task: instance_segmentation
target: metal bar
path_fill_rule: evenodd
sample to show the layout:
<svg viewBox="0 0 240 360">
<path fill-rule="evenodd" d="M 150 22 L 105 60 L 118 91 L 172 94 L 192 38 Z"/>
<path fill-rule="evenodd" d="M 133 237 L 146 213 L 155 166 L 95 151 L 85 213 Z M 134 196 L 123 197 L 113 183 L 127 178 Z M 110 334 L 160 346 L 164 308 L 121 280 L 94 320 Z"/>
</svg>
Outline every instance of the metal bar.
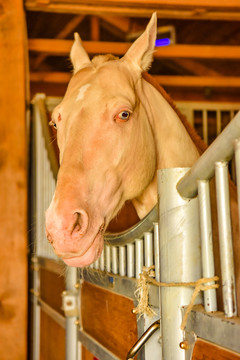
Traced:
<svg viewBox="0 0 240 360">
<path fill-rule="evenodd" d="M 144 235 L 144 258 L 145 266 L 148 267 L 152 266 L 153 264 L 153 234 L 150 232 L 145 232 Z"/>
<path fill-rule="evenodd" d="M 112 273 L 114 274 L 118 274 L 118 248 L 114 246 L 112 248 L 111 246 L 112 256 Z"/>
<path fill-rule="evenodd" d="M 77 354 L 78 347 L 77 328 L 75 324 L 77 318 L 76 316 L 72 316 L 68 317 L 67 315 L 66 320 L 66 335 L 65 333 L 66 339 L 66 360 L 77 360 L 78 358 L 78 352 Z M 66 290 L 69 291 L 76 291 L 75 284 L 76 286 L 77 280 L 77 268 L 73 267 L 67 267 L 67 270 L 65 275 L 66 285 Z"/>
<path fill-rule="evenodd" d="M 93 268 L 97 270 L 99 269 L 99 257 L 93 264 Z"/>
<path fill-rule="evenodd" d="M 187 200 L 182 198 L 177 192 L 176 185 L 181 178 L 188 170 L 188 168 L 177 168 L 175 169 L 164 169 L 158 171 L 158 192 L 160 200 L 159 207 L 160 265 L 161 281 L 169 283 L 176 282 L 188 282 L 195 281 L 201 277 L 201 257 L 198 212 L 198 199 Z M 179 344 L 183 341 L 184 335 L 180 327 L 182 320 L 181 307 L 190 303 L 194 288 L 184 287 L 166 287 L 161 288 L 161 313 L 162 341 L 163 359 L 172 359 L 185 360 L 185 353 L 180 349 Z M 195 301 L 199 303 L 203 302 L 200 295 Z"/>
<path fill-rule="evenodd" d="M 219 233 L 220 255 L 221 264 L 222 282 L 223 301 L 225 316 L 228 317 L 237 316 L 236 299 L 235 279 L 234 270 L 233 252 L 232 241 L 231 216 L 230 211 L 229 185 L 228 176 L 228 162 L 217 162 L 215 171 L 216 181 L 217 207 Z"/>
<path fill-rule="evenodd" d="M 143 240 L 141 239 L 136 239 L 135 242 L 135 253 L 136 253 L 135 257 L 136 261 L 135 266 L 136 266 L 135 273 L 136 278 L 139 278 L 140 273 L 142 272 L 143 264 Z"/>
<path fill-rule="evenodd" d="M 128 360 L 132 360 L 137 354 L 140 350 L 145 344 L 148 340 L 155 332 L 157 330 L 160 328 L 160 320 L 157 320 L 149 327 L 137 341 L 129 351 L 126 358 Z"/>
<path fill-rule="evenodd" d="M 106 245 L 105 247 L 106 261 L 106 270 L 107 272 L 111 272 L 111 250 L 110 246 Z"/>
<path fill-rule="evenodd" d="M 135 272 L 134 265 L 135 267 L 134 255 L 134 251 L 135 249 L 134 244 L 127 244 L 127 276 L 130 278 L 134 277 Z"/>
<path fill-rule="evenodd" d="M 33 360 L 39 360 L 40 358 L 40 330 L 41 326 L 40 319 L 40 307 L 38 301 L 38 297 L 34 295 L 33 300 L 33 336 Z M 35 256 L 33 259 L 32 257 L 33 273 L 33 290 L 35 295 L 38 295 L 40 290 L 40 281 L 38 260 Z"/>
<path fill-rule="evenodd" d="M 235 150 L 235 163 L 236 177 L 237 189 L 238 203 L 238 207 L 239 225 L 240 223 L 240 138 L 239 138 L 234 141 Z"/>
<path fill-rule="evenodd" d="M 203 277 L 211 277 L 215 276 L 214 260 L 213 249 L 212 232 L 211 211 L 210 199 L 209 180 L 199 180 L 198 183 L 199 210 L 200 222 L 201 247 L 202 257 L 202 265 Z M 207 312 L 217 311 L 216 289 L 212 289 L 204 291 L 204 307 Z M 209 282 L 204 285 L 210 285 L 215 282 Z"/>
<path fill-rule="evenodd" d="M 100 257 L 99 262 L 100 266 L 100 270 L 103 271 L 105 270 L 105 249 L 104 247 Z"/>
<path fill-rule="evenodd" d="M 41 309 L 43 311 L 49 316 L 58 324 L 63 328 L 66 328 L 66 320 L 64 316 L 59 313 L 40 298 L 38 298 L 38 302 Z"/>
<path fill-rule="evenodd" d="M 234 150 L 233 140 L 240 137 L 240 110 L 229 124 L 225 128 L 212 144 L 208 148 L 195 164 L 185 176 L 181 179 L 177 185 L 177 189 L 181 196 L 185 198 L 194 198 L 197 194 L 197 180 L 200 179 L 205 180 L 212 178 L 214 174 L 215 162 L 220 161 L 226 161 L 230 160 L 233 154 Z"/>
<path fill-rule="evenodd" d="M 159 228 L 158 223 L 154 223 L 154 255 L 155 273 L 155 279 L 158 281 L 160 281 L 160 252 L 159 235 Z"/>
<path fill-rule="evenodd" d="M 125 276 L 126 274 L 126 247 L 124 246 L 120 246 L 119 249 L 119 273 L 121 276 Z"/>
</svg>

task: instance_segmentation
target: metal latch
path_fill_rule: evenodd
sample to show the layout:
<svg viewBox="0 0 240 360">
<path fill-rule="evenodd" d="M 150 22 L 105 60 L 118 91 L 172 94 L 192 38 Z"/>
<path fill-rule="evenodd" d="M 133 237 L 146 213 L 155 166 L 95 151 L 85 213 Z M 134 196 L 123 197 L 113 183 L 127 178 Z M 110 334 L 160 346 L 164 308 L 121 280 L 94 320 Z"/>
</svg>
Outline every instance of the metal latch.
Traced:
<svg viewBox="0 0 240 360">
<path fill-rule="evenodd" d="M 160 328 L 160 320 L 157 320 L 148 328 L 128 352 L 126 360 L 132 360 L 140 350 L 145 344 L 150 337 L 154 334 L 156 330 Z"/>
<path fill-rule="evenodd" d="M 62 294 L 62 309 L 64 312 L 66 317 L 71 317 L 78 316 L 78 292 L 76 291 L 63 291 Z"/>
</svg>

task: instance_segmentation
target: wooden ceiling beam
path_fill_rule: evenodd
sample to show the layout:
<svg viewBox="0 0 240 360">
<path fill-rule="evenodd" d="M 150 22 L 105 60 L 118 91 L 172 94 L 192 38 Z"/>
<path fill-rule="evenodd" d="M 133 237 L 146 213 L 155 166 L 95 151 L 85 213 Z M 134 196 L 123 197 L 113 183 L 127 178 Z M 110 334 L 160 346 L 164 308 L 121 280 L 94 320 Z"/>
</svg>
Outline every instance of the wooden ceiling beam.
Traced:
<svg viewBox="0 0 240 360">
<path fill-rule="evenodd" d="M 178 65 L 186 70 L 191 72 L 196 75 L 203 76 L 220 76 L 222 75 L 218 72 L 202 64 L 196 60 L 188 59 L 174 59 L 174 62 Z"/>
<path fill-rule="evenodd" d="M 240 46 L 208 45 L 172 45 L 155 49 L 154 57 L 160 59 L 173 58 L 211 59 L 217 59 L 240 60 Z M 29 39 L 28 42 L 29 51 L 32 51 L 57 56 L 68 56 L 73 42 L 72 40 L 46 39 Z M 119 43 L 113 42 L 85 41 L 83 43 L 84 47 L 89 54 L 102 54 L 111 53 L 117 55 L 123 55 L 127 51 L 131 44 L 132 43 L 118 42 Z"/>
<path fill-rule="evenodd" d="M 208 0 L 157 0 L 153 1 L 137 0 L 125 0 L 121 1 L 109 0 L 105 1 L 97 0 L 84 3 L 79 0 L 45 0 L 44 2 L 40 0 L 25 0 L 25 8 L 29 11 L 39 11 L 61 13 L 70 13 L 96 15 L 111 15 L 137 17 L 150 17 L 153 12 L 156 11 L 159 18 L 174 18 L 185 19 L 208 20 L 240 20 L 240 4 L 238 0 L 221 1 L 215 0 L 210 1 Z"/>
<path fill-rule="evenodd" d="M 179 76 L 157 75 L 152 75 L 160 84 L 164 86 L 181 87 L 214 87 L 218 88 L 222 87 L 227 88 L 240 88 L 240 77 L 227 77 L 219 76 L 215 77 L 211 76 Z M 45 83 L 66 84 L 68 83 L 71 77 L 71 73 L 55 72 L 31 72 L 30 77 L 31 82 Z"/>
<path fill-rule="evenodd" d="M 81 15 L 77 15 L 72 18 L 57 35 L 56 38 L 59 39 L 63 39 L 68 36 L 71 32 L 73 32 L 78 25 L 82 22 L 85 17 L 86 16 Z M 33 69 L 37 69 L 44 60 L 46 59 L 47 55 L 45 54 L 40 54 L 36 59 L 33 65 Z"/>
</svg>

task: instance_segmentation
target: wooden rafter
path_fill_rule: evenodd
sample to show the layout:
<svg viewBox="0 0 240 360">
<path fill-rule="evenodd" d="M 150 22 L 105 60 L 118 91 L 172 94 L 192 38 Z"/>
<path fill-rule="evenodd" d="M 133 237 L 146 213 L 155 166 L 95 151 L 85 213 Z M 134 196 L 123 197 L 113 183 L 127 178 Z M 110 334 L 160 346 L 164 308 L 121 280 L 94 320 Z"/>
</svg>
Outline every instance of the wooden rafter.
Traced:
<svg viewBox="0 0 240 360">
<path fill-rule="evenodd" d="M 204 59 L 223 59 L 240 60 L 240 46 L 208 45 L 172 45 L 164 47 L 157 48 L 154 54 L 155 58 L 163 59 L 166 58 L 181 58 Z M 67 56 L 74 41 L 70 40 L 46 39 L 29 39 L 28 43 L 30 51 L 41 52 L 51 55 L 60 56 Z M 113 42 L 85 41 L 83 44 L 87 52 L 91 54 L 99 54 L 112 53 L 116 55 L 123 55 L 127 51 L 131 44 L 132 43 Z"/>
<path fill-rule="evenodd" d="M 61 31 L 57 34 L 56 38 L 59 39 L 63 39 L 67 37 L 70 33 L 74 31 L 74 30 L 83 20 L 85 16 L 81 15 L 77 15 L 79 16 L 74 16 L 71 21 L 68 22 Z M 40 54 L 36 59 L 33 65 L 32 66 L 33 69 L 37 69 L 44 60 L 46 59 L 47 55 L 45 54 Z"/>
<path fill-rule="evenodd" d="M 219 76 L 214 77 L 212 76 L 174 76 L 158 75 L 154 75 L 154 77 L 160 84 L 164 86 L 185 87 L 213 87 L 236 88 L 240 88 L 240 77 L 229 77 Z M 55 72 L 32 72 L 30 75 L 30 82 L 40 82 L 47 83 L 64 84 L 68 83 L 71 77 L 71 73 Z"/>
<path fill-rule="evenodd" d="M 193 74 L 201 76 L 220 76 L 221 74 L 214 70 L 202 64 L 196 60 L 188 59 L 175 59 L 174 62 L 181 66 L 183 68 L 187 70 L 192 72 Z"/>
<path fill-rule="evenodd" d="M 237 0 L 202 0 L 157 0 L 153 1 L 137 0 L 125 0 L 121 1 L 109 0 L 102 1 L 94 0 L 83 3 L 81 0 L 50 0 L 46 1 L 32 0 L 25 0 L 25 8 L 30 11 L 60 12 L 65 13 L 90 14 L 99 15 L 99 14 L 106 15 L 130 16 L 143 17 L 149 16 L 156 10 L 159 18 L 174 18 L 191 19 L 228 20 L 240 20 L 240 2 Z"/>
</svg>

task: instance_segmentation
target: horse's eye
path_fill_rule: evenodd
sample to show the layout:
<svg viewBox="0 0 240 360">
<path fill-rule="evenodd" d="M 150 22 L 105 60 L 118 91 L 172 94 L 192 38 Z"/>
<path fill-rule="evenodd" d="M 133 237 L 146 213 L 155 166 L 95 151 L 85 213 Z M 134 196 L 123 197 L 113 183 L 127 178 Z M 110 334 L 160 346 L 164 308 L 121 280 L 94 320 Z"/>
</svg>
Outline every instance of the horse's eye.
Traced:
<svg viewBox="0 0 240 360">
<path fill-rule="evenodd" d="M 53 126 L 56 130 L 57 128 L 57 126 L 55 122 L 53 121 L 55 120 L 51 120 L 49 123 L 49 125 Z"/>
<path fill-rule="evenodd" d="M 115 118 L 116 121 L 119 122 L 124 122 L 128 121 L 130 116 L 130 112 L 126 110 L 124 110 L 120 112 Z"/>
<path fill-rule="evenodd" d="M 53 126 L 56 130 L 57 128 L 57 127 L 56 123 L 53 123 Z"/>
</svg>

